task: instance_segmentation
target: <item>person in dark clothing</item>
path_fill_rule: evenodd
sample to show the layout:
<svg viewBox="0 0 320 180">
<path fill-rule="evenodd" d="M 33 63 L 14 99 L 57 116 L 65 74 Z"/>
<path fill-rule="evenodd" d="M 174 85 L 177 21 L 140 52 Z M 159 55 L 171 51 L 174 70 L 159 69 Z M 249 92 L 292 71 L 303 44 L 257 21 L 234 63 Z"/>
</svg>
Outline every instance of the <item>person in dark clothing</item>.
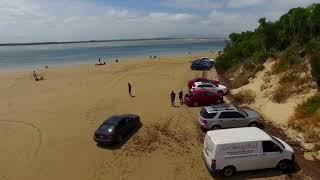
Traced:
<svg viewBox="0 0 320 180">
<path fill-rule="evenodd" d="M 172 91 L 171 94 L 171 105 L 174 106 L 175 102 L 176 93 L 175 95 L 174 91 Z"/>
<path fill-rule="evenodd" d="M 33 78 L 36 79 L 37 79 L 37 74 L 35 70 L 33 72 Z"/>
<path fill-rule="evenodd" d="M 100 65 L 101 63 L 101 59 L 99 57 L 98 61 Z"/>
<path fill-rule="evenodd" d="M 130 83 L 128 83 L 128 91 L 130 96 L 132 97 L 132 93 L 131 90 L 132 92 L 132 87 Z"/>
<path fill-rule="evenodd" d="M 180 104 L 183 104 L 183 91 L 181 91 L 180 90 L 179 95 Z"/>
</svg>

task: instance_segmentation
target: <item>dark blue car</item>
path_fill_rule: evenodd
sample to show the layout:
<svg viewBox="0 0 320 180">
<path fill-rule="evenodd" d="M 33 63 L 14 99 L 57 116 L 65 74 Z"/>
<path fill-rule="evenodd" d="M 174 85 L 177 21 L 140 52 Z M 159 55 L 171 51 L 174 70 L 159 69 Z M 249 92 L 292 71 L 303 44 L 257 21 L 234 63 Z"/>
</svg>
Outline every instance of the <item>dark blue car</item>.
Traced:
<svg viewBox="0 0 320 180">
<path fill-rule="evenodd" d="M 120 115 L 112 116 L 103 122 L 97 130 L 95 131 L 94 136 L 94 140 L 99 144 L 106 145 L 110 145 L 119 144 L 131 134 L 141 126 L 140 118 L 138 115 L 132 114 L 126 114 L 124 115 Z"/>
<path fill-rule="evenodd" d="M 193 62 L 190 66 L 190 69 L 193 70 L 210 70 L 212 68 L 211 65 L 205 62 L 197 61 Z"/>
</svg>

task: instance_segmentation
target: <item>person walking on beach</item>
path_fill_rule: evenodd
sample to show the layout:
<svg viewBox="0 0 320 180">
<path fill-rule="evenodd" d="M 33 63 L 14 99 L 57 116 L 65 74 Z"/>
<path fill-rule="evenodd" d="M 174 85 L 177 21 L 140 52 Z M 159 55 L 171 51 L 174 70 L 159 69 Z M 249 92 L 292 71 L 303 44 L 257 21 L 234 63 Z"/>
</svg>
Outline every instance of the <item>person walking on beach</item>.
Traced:
<svg viewBox="0 0 320 180">
<path fill-rule="evenodd" d="M 101 63 L 101 59 L 99 57 L 98 61 L 100 65 Z"/>
<path fill-rule="evenodd" d="M 130 96 L 132 97 L 132 91 L 131 93 L 132 89 L 132 86 L 129 82 L 128 85 L 128 91 Z"/>
<path fill-rule="evenodd" d="M 175 102 L 176 93 L 175 95 L 174 91 L 172 91 L 171 94 L 171 105 L 174 106 Z"/>
<path fill-rule="evenodd" d="M 182 89 L 179 93 L 179 96 L 180 104 L 183 104 L 183 93 Z"/>
</svg>

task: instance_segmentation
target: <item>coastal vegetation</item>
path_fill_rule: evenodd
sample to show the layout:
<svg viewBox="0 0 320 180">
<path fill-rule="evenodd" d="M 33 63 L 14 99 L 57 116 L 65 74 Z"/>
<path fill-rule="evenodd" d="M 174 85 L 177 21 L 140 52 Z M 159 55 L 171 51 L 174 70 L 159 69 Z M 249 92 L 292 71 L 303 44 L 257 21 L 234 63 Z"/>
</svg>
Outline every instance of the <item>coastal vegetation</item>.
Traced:
<svg viewBox="0 0 320 180">
<path fill-rule="evenodd" d="M 291 9 L 277 21 L 273 22 L 261 17 L 259 21 L 259 27 L 253 31 L 248 31 L 240 33 L 232 33 L 222 55 L 217 58 L 216 68 L 220 74 L 236 74 L 232 78 L 237 84 L 230 83 L 236 88 L 248 83 L 247 79 L 254 77 L 256 73 L 262 69 L 261 66 L 269 57 L 277 61 L 273 69 L 272 73 L 281 76 L 281 85 L 285 87 L 289 85 L 309 85 L 308 78 L 308 74 L 302 74 L 310 70 L 311 74 L 310 81 L 317 82 L 317 85 L 320 86 L 320 25 L 320 4 L 316 3 L 304 8 L 300 7 Z M 299 92 L 299 89 L 289 93 Z M 275 95 L 280 97 L 283 95 Z"/>
</svg>

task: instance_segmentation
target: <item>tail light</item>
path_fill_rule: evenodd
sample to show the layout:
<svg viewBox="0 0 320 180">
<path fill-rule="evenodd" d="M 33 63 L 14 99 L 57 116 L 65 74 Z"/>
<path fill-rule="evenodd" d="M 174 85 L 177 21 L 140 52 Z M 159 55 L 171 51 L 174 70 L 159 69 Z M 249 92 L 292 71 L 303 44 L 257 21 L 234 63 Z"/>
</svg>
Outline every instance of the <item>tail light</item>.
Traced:
<svg viewBox="0 0 320 180">
<path fill-rule="evenodd" d="M 206 126 L 208 124 L 207 120 L 202 120 L 202 121 Z"/>
<path fill-rule="evenodd" d="M 216 168 L 216 160 L 212 159 L 211 164 L 211 168 L 214 169 Z"/>
</svg>

